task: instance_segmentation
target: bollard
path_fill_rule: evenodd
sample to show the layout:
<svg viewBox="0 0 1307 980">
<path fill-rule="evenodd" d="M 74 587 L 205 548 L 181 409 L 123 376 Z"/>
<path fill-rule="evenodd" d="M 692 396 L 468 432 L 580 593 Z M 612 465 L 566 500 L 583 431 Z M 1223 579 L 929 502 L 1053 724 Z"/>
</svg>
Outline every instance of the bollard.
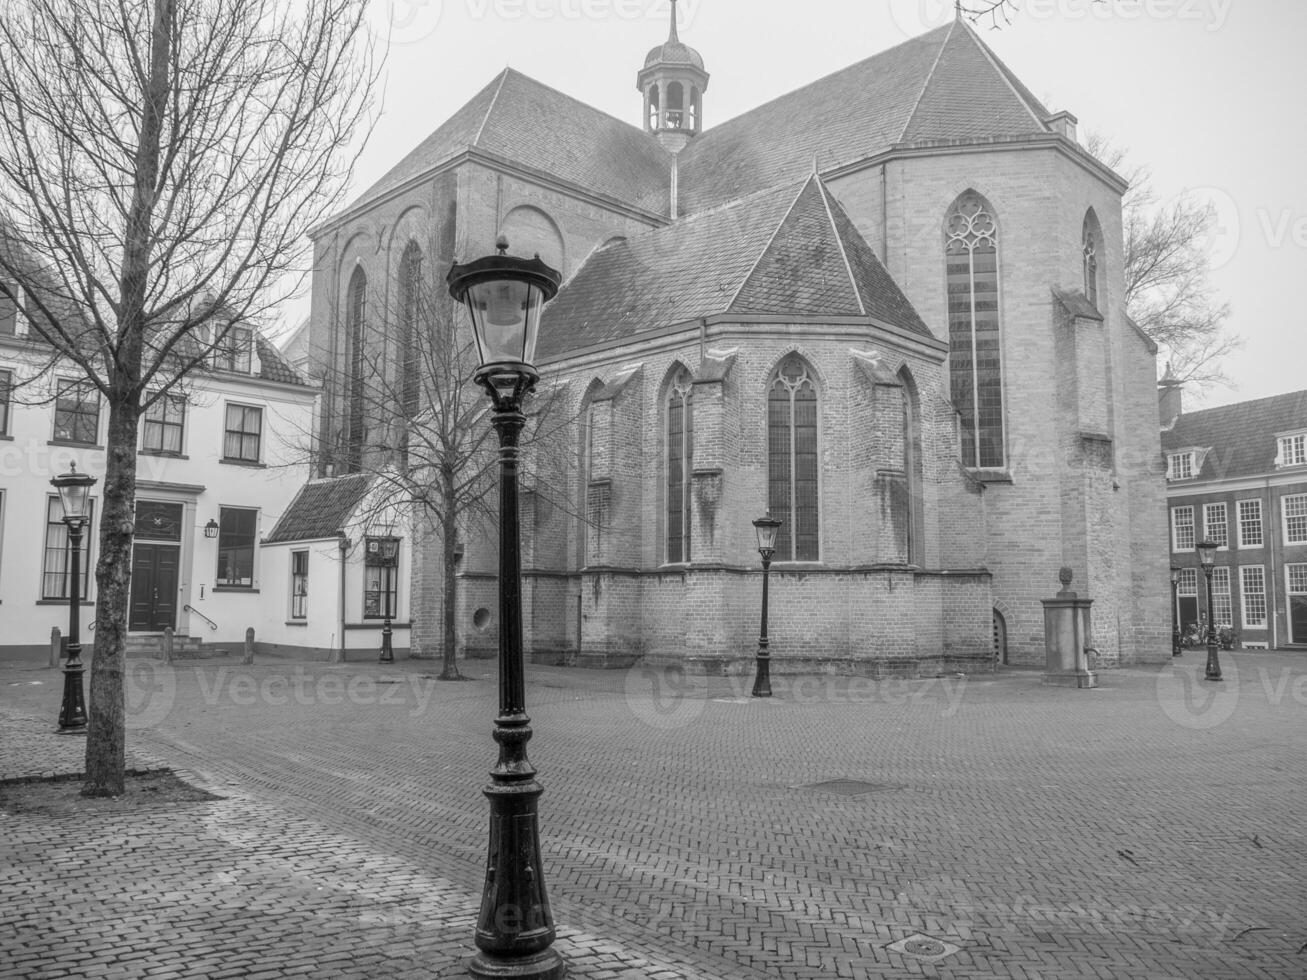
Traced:
<svg viewBox="0 0 1307 980">
<path fill-rule="evenodd" d="M 173 662 L 174 629 L 170 626 L 164 628 L 161 649 L 163 661 L 169 665 Z"/>
<path fill-rule="evenodd" d="M 62 654 L 62 641 L 60 631 L 58 627 L 52 627 L 50 639 L 50 654 L 48 668 L 57 668 L 59 665 L 59 661 Z"/>
<path fill-rule="evenodd" d="M 255 631 L 253 627 L 248 627 L 245 632 L 244 647 L 244 651 L 241 664 L 252 665 L 254 660 L 254 645 Z"/>
</svg>

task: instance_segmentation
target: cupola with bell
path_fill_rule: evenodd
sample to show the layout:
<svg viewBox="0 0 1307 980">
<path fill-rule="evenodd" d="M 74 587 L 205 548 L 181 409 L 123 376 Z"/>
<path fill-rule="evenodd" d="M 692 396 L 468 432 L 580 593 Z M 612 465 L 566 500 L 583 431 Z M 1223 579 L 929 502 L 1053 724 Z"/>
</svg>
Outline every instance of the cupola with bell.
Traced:
<svg viewBox="0 0 1307 980">
<path fill-rule="evenodd" d="M 669 151 L 678 152 L 703 129 L 702 99 L 709 80 L 702 58 L 696 50 L 680 41 L 678 34 L 676 0 L 671 0 L 671 26 L 668 40 L 650 51 L 637 78 L 637 86 L 644 96 L 644 123 L 646 131 L 655 135 Z"/>
</svg>

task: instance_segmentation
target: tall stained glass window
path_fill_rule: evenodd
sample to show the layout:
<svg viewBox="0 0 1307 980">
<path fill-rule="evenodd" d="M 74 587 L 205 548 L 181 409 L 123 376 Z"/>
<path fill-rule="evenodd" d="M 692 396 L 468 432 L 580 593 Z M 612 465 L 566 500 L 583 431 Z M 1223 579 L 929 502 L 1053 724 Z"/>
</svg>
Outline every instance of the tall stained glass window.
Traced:
<svg viewBox="0 0 1307 980">
<path fill-rule="evenodd" d="M 999 468 L 1005 466 L 998 282 L 998 238 L 996 222 L 985 201 L 970 190 L 957 199 L 948 214 L 945 227 L 950 356 L 951 399 L 961 416 L 961 453 L 963 464 L 970 467 Z"/>
<path fill-rule="evenodd" d="M 365 339 L 367 278 L 361 267 L 355 269 L 348 288 L 346 309 L 349 350 L 349 371 L 346 396 L 345 440 L 347 472 L 356 472 L 361 465 L 364 434 L 365 405 L 364 344 Z"/>
<path fill-rule="evenodd" d="M 777 534 L 775 560 L 819 560 L 818 443 L 818 397 L 814 379 L 806 363 L 796 355 L 790 355 L 780 365 L 769 386 L 768 397 L 768 505 L 771 515 L 782 522 Z"/>
<path fill-rule="evenodd" d="M 667 478 L 667 535 L 666 562 L 685 562 L 691 559 L 690 534 L 690 481 L 692 465 L 693 431 L 691 405 L 692 386 L 689 371 L 682 367 L 674 376 L 668 390 L 666 406 L 667 438 L 666 474 Z"/>
</svg>

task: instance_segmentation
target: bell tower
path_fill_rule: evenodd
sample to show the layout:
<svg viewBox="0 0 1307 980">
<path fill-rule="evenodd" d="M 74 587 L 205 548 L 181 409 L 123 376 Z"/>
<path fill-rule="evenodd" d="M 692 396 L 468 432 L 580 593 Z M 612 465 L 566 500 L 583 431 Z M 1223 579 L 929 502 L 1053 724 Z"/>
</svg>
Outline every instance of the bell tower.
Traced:
<svg viewBox="0 0 1307 980">
<path fill-rule="evenodd" d="M 654 134 L 669 151 L 677 153 L 703 128 L 702 99 L 709 80 L 702 58 L 693 48 L 681 42 L 678 35 L 676 0 L 671 0 L 671 22 L 668 40 L 650 51 L 637 78 L 637 87 L 644 97 L 644 126 L 646 131 Z"/>
</svg>

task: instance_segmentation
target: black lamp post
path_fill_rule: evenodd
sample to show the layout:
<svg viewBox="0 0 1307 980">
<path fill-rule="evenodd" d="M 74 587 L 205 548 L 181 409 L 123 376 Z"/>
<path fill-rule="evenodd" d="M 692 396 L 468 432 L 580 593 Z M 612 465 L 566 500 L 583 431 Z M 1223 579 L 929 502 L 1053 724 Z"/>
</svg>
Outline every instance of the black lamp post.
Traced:
<svg viewBox="0 0 1307 980">
<path fill-rule="evenodd" d="M 760 635 L 757 655 L 755 680 L 752 692 L 753 697 L 772 697 L 770 685 L 769 664 L 770 660 L 768 634 L 768 597 L 769 567 L 775 552 L 775 542 L 778 530 L 782 522 L 774 518 L 768 513 L 763 517 L 753 521 L 757 536 L 758 548 L 761 558 L 763 570 L 763 580 Z"/>
<path fill-rule="evenodd" d="M 69 538 L 70 605 L 67 656 L 64 668 L 64 691 L 58 722 L 60 734 L 86 734 L 87 722 L 83 686 L 84 667 L 80 660 L 81 648 L 79 633 L 81 558 L 80 553 L 84 526 L 88 520 L 90 488 L 97 482 L 93 477 L 76 471 L 75 464 L 70 464 L 70 472 L 53 477 L 50 482 L 58 491 Z"/>
<path fill-rule="evenodd" d="M 1172 603 L 1172 618 L 1173 622 L 1172 641 L 1172 653 L 1173 657 L 1181 655 L 1182 651 L 1181 637 L 1178 618 L 1178 585 L 1182 570 L 1180 566 L 1172 564 L 1170 568 L 1170 576 Z"/>
<path fill-rule="evenodd" d="M 508 241 L 501 235 L 496 244 L 499 253 L 451 268 L 447 280 L 452 297 L 465 304 L 471 317 L 480 364 L 473 379 L 487 390 L 494 407 L 491 420 L 500 441 L 499 708 L 494 735 L 500 751 L 485 791 L 491 809 L 486 877 L 475 939 L 479 951 L 469 963 L 469 975 L 478 978 L 526 978 L 554 980 L 563 976 L 566 962 L 552 947 L 555 931 L 545 885 L 539 847 L 538 802 L 542 790 L 525 750 L 532 733 L 526 712 L 522 641 L 517 465 L 519 437 L 525 421 L 521 403 L 539 378 L 533 362 L 543 304 L 556 295 L 562 276 L 536 256 L 532 261 L 507 255 Z"/>
<path fill-rule="evenodd" d="M 395 590 L 395 572 L 399 543 L 395 537 L 385 537 L 380 543 L 380 564 L 383 572 L 382 581 L 383 610 L 384 616 L 379 663 L 394 663 L 392 643 L 392 620 L 394 613 L 392 606 L 392 595 Z"/>
<path fill-rule="evenodd" d="M 1212 583 L 1212 575 L 1216 552 L 1219 546 L 1214 541 L 1206 540 L 1195 545 L 1206 579 L 1207 607 L 1207 628 L 1206 635 L 1207 657 L 1205 673 L 1205 679 L 1211 681 L 1222 681 L 1222 677 L 1219 660 L 1217 638 L 1214 617 Z"/>
</svg>

